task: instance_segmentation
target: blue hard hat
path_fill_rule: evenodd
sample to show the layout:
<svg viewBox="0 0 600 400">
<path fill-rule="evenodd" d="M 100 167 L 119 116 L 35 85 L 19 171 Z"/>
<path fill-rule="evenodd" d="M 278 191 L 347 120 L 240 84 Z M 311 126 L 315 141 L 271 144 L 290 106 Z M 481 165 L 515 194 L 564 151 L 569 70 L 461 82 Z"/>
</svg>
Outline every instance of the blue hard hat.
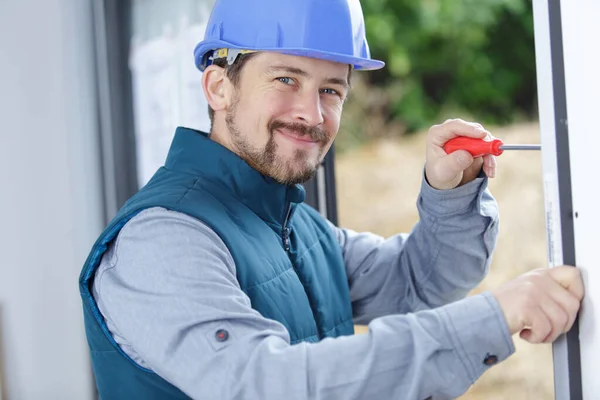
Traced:
<svg viewBox="0 0 600 400">
<path fill-rule="evenodd" d="M 322 59 L 351 65 L 357 70 L 369 70 L 380 69 L 385 65 L 383 61 L 371 59 L 368 45 L 365 35 L 364 18 L 359 0 L 216 0 L 209 19 L 204 38 L 195 48 L 194 53 L 196 66 L 202 71 L 210 64 L 214 52 L 221 49 L 252 51 L 274 51 L 285 54 Z"/>
</svg>

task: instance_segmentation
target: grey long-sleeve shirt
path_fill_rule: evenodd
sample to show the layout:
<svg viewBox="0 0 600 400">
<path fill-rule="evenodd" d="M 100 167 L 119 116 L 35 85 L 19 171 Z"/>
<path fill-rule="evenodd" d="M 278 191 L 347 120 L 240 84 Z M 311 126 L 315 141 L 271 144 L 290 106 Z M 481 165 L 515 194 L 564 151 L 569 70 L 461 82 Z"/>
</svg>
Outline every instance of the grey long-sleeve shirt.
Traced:
<svg viewBox="0 0 600 400">
<path fill-rule="evenodd" d="M 320 342 L 290 345 L 288 332 L 280 323 L 263 317 L 251 307 L 250 301 L 237 283 L 235 264 L 227 248 L 215 232 L 199 221 L 183 214 L 159 208 L 146 209 L 127 223 L 104 255 L 94 281 L 93 294 L 115 340 L 139 365 L 151 369 L 194 399 L 255 399 L 265 400 L 320 399 L 445 399 L 459 396 L 495 361 L 501 361 L 514 352 L 513 343 L 498 302 L 488 293 L 463 298 L 486 274 L 497 233 L 497 206 L 486 188 L 487 178 L 479 178 L 467 185 L 448 191 L 433 190 L 424 179 L 417 205 L 421 219 L 410 234 L 399 234 L 386 239 L 370 233 L 359 233 L 331 226 L 340 242 L 347 271 L 355 322 L 369 324 L 369 334 L 324 339 Z M 222 330 L 228 332 L 224 340 L 215 333 Z"/>
</svg>

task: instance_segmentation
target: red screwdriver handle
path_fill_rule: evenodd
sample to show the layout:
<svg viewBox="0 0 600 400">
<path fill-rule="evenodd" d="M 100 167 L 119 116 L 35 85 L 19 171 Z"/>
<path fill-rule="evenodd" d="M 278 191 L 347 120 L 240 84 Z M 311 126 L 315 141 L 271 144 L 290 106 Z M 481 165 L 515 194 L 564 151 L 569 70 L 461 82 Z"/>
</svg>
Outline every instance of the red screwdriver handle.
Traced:
<svg viewBox="0 0 600 400">
<path fill-rule="evenodd" d="M 491 141 L 485 141 L 482 139 L 478 139 L 462 136 L 461 137 L 457 137 L 450 140 L 444 145 L 444 149 L 448 155 L 449 154 L 458 150 L 466 150 L 474 157 L 480 157 L 489 154 L 496 156 L 502 155 L 503 151 L 501 147 L 504 143 L 499 139 L 495 139 Z"/>
</svg>

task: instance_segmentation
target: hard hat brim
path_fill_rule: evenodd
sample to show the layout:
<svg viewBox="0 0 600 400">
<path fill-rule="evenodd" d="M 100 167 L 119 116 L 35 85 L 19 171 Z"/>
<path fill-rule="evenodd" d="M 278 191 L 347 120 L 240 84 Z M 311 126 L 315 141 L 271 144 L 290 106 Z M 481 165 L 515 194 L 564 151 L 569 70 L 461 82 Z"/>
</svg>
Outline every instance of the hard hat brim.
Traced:
<svg viewBox="0 0 600 400">
<path fill-rule="evenodd" d="M 220 40 L 207 40 L 199 43 L 194 50 L 195 63 L 198 69 L 202 72 L 206 67 L 207 55 L 212 54 L 213 50 L 224 48 L 258 51 L 270 51 L 290 55 L 300 56 L 330 61 L 345 64 L 352 65 L 355 70 L 375 70 L 383 68 L 385 64 L 383 61 L 351 56 L 344 54 L 335 53 L 311 49 L 295 48 L 254 48 L 246 46 L 242 47 Z"/>
</svg>

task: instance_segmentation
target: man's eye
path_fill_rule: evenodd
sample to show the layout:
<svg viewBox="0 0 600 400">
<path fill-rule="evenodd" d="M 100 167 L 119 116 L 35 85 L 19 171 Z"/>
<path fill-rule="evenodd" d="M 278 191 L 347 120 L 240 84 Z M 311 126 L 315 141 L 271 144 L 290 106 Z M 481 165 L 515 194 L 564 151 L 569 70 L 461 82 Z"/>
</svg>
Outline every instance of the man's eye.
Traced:
<svg viewBox="0 0 600 400">
<path fill-rule="evenodd" d="M 286 77 L 281 77 L 276 79 L 279 81 L 287 85 L 293 84 L 293 82 L 292 78 Z"/>
<path fill-rule="evenodd" d="M 328 88 L 324 88 L 326 89 L 322 89 L 321 92 L 327 94 L 338 95 L 339 97 L 340 93 L 334 89 Z"/>
</svg>

